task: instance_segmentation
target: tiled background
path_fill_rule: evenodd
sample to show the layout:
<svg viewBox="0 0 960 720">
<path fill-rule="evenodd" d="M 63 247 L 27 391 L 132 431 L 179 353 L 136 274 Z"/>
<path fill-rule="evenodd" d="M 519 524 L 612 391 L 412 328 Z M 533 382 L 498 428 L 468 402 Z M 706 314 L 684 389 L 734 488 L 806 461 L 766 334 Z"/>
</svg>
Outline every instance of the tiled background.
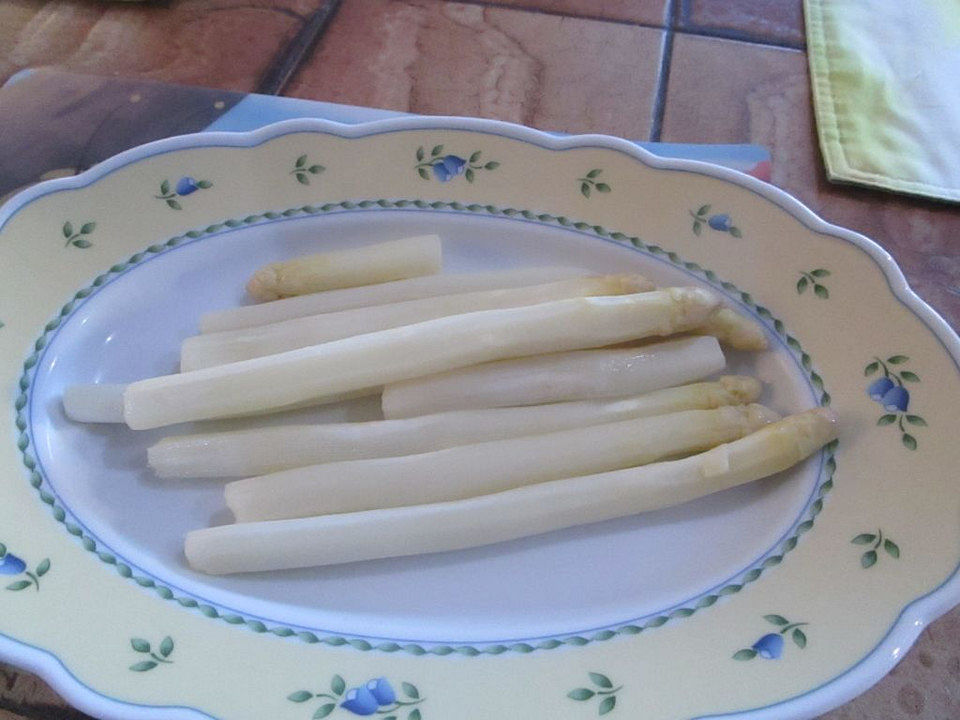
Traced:
<svg viewBox="0 0 960 720">
<path fill-rule="evenodd" d="M 865 233 L 883 244 L 897 259 L 914 288 L 957 328 L 960 324 L 960 216 L 955 207 L 826 183 L 816 142 L 805 53 L 801 0 L 514 0 L 455 2 L 420 0 L 187 0 L 138 4 L 67 0 L 0 0 L 0 84 L 19 69 L 47 65 L 91 73 L 133 76 L 242 91 L 257 91 L 421 113 L 473 115 L 519 122 L 546 130 L 604 132 L 640 139 L 686 142 L 747 142 L 767 145 L 774 156 L 773 180 L 829 220 Z M 960 716 L 960 611 L 955 611 L 926 630 L 917 645 L 891 675 L 856 701 L 823 717 L 832 720 L 957 720 Z M 35 677 L 0 666 L 0 720 L 19 718 L 71 719 L 87 717 L 68 708 Z"/>
</svg>

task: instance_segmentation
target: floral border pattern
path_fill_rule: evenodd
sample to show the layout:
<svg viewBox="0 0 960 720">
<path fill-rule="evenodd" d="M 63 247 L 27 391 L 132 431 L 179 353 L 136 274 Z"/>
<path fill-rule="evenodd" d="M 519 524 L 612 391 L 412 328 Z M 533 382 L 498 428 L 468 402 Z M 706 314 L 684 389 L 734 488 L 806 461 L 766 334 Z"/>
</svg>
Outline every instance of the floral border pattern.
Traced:
<svg viewBox="0 0 960 720">
<path fill-rule="evenodd" d="M 815 498 L 794 531 L 761 561 L 734 581 L 683 606 L 645 620 L 581 635 L 561 635 L 532 643 L 522 642 L 479 644 L 443 644 L 384 641 L 371 642 L 361 637 L 326 636 L 281 625 L 268 627 L 264 622 L 222 610 L 189 596 L 175 596 L 174 591 L 144 574 L 140 574 L 103 548 L 73 520 L 46 487 L 46 482 L 30 449 L 31 442 L 26 412 L 34 370 L 51 335 L 81 302 L 102 286 L 147 258 L 184 244 L 222 231 L 280 219 L 362 209 L 426 209 L 484 214 L 506 218 L 521 218 L 559 227 L 569 228 L 627 245 L 692 273 L 749 307 L 785 344 L 820 397 L 820 405 L 829 405 L 831 400 L 820 375 L 814 371 L 812 358 L 769 310 L 755 302 L 751 295 L 696 263 L 682 260 L 677 253 L 644 243 L 639 238 L 596 225 L 546 213 L 488 205 L 402 199 L 376 199 L 300 206 L 281 211 L 269 211 L 216 223 L 169 238 L 166 242 L 149 246 L 95 278 L 91 285 L 78 291 L 47 324 L 24 363 L 15 404 L 17 443 L 31 483 L 43 503 L 49 505 L 54 518 L 89 551 L 116 569 L 117 573 L 164 599 L 233 625 L 242 625 L 256 633 L 269 633 L 281 637 L 295 637 L 306 643 L 321 643 L 331 646 L 349 646 L 362 651 L 400 652 L 416 656 L 458 654 L 463 656 L 498 655 L 509 652 L 527 653 L 567 646 L 579 646 L 644 632 L 714 605 L 721 597 L 736 594 L 746 585 L 757 580 L 766 570 L 779 564 L 813 526 L 816 516 L 822 511 L 824 498 L 834 485 L 836 439 L 822 449 L 823 465 Z"/>
</svg>

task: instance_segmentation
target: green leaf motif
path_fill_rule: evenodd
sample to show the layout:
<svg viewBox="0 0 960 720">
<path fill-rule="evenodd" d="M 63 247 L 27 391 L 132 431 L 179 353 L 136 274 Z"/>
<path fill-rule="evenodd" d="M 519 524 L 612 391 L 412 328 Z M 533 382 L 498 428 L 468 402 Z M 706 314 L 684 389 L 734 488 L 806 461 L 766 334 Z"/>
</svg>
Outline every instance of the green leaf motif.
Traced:
<svg viewBox="0 0 960 720">
<path fill-rule="evenodd" d="M 143 672 L 151 670 L 156 667 L 157 667 L 157 663 L 154 661 L 141 661 L 130 666 L 129 669 L 135 672 Z"/>
<path fill-rule="evenodd" d="M 163 180 L 160 186 L 160 194 L 165 195 L 169 193 L 170 189 L 170 184 L 168 180 Z"/>
<path fill-rule="evenodd" d="M 869 376 L 875 373 L 879 368 L 879 364 L 875 361 L 870 363 L 865 367 L 864 372 L 864 376 Z"/>
<path fill-rule="evenodd" d="M 70 238 L 73 234 L 73 228 L 72 223 L 68 221 L 63 224 L 62 231 L 64 238 Z"/>
<path fill-rule="evenodd" d="M 422 146 L 417 149 L 416 154 L 416 158 L 418 162 L 422 161 L 424 160 L 425 152 L 424 154 L 424 149 Z"/>
<path fill-rule="evenodd" d="M 739 661 L 745 661 L 754 659 L 757 655 L 757 651 L 750 648 L 738 650 L 733 656 L 733 659 Z"/>
<path fill-rule="evenodd" d="M 766 615 L 763 618 L 772 624 L 780 626 L 784 626 L 789 624 L 788 620 L 782 616 L 774 614 Z"/>
<path fill-rule="evenodd" d="M 78 238 L 72 241 L 72 245 L 83 250 L 92 246 L 91 242 L 82 238 Z"/>
<path fill-rule="evenodd" d="M 167 199 L 166 202 L 169 207 L 176 210 L 181 210 L 182 206 L 175 200 L 171 199 Z"/>
<path fill-rule="evenodd" d="M 402 682 L 401 685 L 403 693 L 408 697 L 414 699 L 419 699 L 420 695 L 418 690 L 416 686 L 408 682 Z"/>
<path fill-rule="evenodd" d="M 588 674 L 592 682 L 597 686 L 605 689 L 609 689 L 613 687 L 613 684 L 608 677 L 600 673 L 590 672 Z"/>
<path fill-rule="evenodd" d="M 611 187 L 607 184 L 602 182 L 596 184 L 596 188 L 599 192 L 606 193 L 611 191 Z"/>
<path fill-rule="evenodd" d="M 295 176 L 299 183 L 305 185 L 309 185 L 310 183 L 308 176 L 302 172 L 298 172 Z"/>
<path fill-rule="evenodd" d="M 0 558 L 1 558 L 5 557 L 7 553 L 7 549 L 5 545 L 6 544 L 0 543 Z"/>
<path fill-rule="evenodd" d="M 587 688 L 576 688 L 567 694 L 568 698 L 578 701 L 585 701 L 591 699 L 596 694 L 594 691 Z"/>
<path fill-rule="evenodd" d="M 286 697 L 288 700 L 297 703 L 301 703 L 313 698 L 313 693 L 305 690 L 301 690 L 292 693 Z"/>
<path fill-rule="evenodd" d="M 331 680 L 330 688 L 333 693 L 338 696 L 342 695 L 346 687 L 345 679 L 338 674 L 335 674 Z"/>
<path fill-rule="evenodd" d="M 481 155 L 481 151 L 476 151 L 470 155 L 469 160 L 470 164 L 475 163 L 480 159 Z"/>
<path fill-rule="evenodd" d="M 821 269 L 815 269 L 811 271 L 811 275 L 817 278 L 827 277 L 831 274 L 828 270 L 820 268 Z"/>
<path fill-rule="evenodd" d="M 587 178 L 592 179 L 596 178 L 597 176 L 601 174 L 602 170 L 600 169 L 591 169 L 586 175 Z"/>
<path fill-rule="evenodd" d="M 473 169 L 467 169 L 465 173 L 466 180 L 471 183 L 474 182 L 475 174 Z"/>
<path fill-rule="evenodd" d="M 909 359 L 909 356 L 899 355 L 895 355 L 887 358 L 887 362 L 894 365 L 906 363 Z"/>
<path fill-rule="evenodd" d="M 435 157 L 440 155 L 443 152 L 444 146 L 441 144 L 433 147 L 431 151 L 431 156 Z"/>
<path fill-rule="evenodd" d="M 885 539 L 884 544 L 884 550 L 892 557 L 896 559 L 900 559 L 900 550 L 898 545 L 889 539 Z"/>
<path fill-rule="evenodd" d="M 876 535 L 869 533 L 864 533 L 856 536 L 851 542 L 854 544 L 865 545 L 873 543 L 876 539 Z"/>
<path fill-rule="evenodd" d="M 198 188 L 203 189 L 208 189 L 212 187 L 213 183 L 207 180 L 201 180 L 197 182 Z"/>
<path fill-rule="evenodd" d="M 589 198 L 591 193 L 591 189 L 589 185 L 585 183 L 581 183 L 580 190 L 584 197 Z"/>
<path fill-rule="evenodd" d="M 319 174 L 325 170 L 324 166 L 317 164 L 313 164 L 315 165 L 310 166 L 308 170 L 311 174 Z"/>
<path fill-rule="evenodd" d="M 96 222 L 89 222 L 84 224 L 83 224 L 80 230 L 80 234 L 85 235 L 91 234 L 95 230 L 96 226 Z"/>
<path fill-rule="evenodd" d="M 912 382 L 920 382 L 920 378 L 915 372 L 905 370 L 900 372 L 900 376 L 902 380 Z"/>
<path fill-rule="evenodd" d="M 295 168 L 303 168 L 307 160 L 307 155 L 303 154 L 298 157 L 295 163 Z"/>
<path fill-rule="evenodd" d="M 151 650 L 151 644 L 144 639 L 138 638 L 131 638 L 130 643 L 133 650 L 140 653 L 149 653 Z"/>
<path fill-rule="evenodd" d="M 730 235 L 736 238 L 742 238 L 742 233 L 739 228 L 735 227 L 730 227 L 729 231 L 728 231 Z"/>
<path fill-rule="evenodd" d="M 610 712 L 615 708 L 616 704 L 616 695 L 611 696 L 607 697 L 601 702 L 599 706 L 598 715 L 604 715 Z"/>
<path fill-rule="evenodd" d="M 798 647 L 802 649 L 806 647 L 807 643 L 807 639 L 805 634 L 799 628 L 795 628 L 792 633 L 792 638 L 794 642 Z"/>
<path fill-rule="evenodd" d="M 710 212 L 711 206 L 710 204 L 703 205 L 697 210 L 696 215 L 700 216 L 704 216 Z"/>
<path fill-rule="evenodd" d="M 915 438 L 911 435 L 907 433 L 902 433 L 902 442 L 904 446 L 911 450 L 916 450 L 917 446 L 917 442 Z"/>
<path fill-rule="evenodd" d="M 798 294 L 802 294 L 806 290 L 808 286 L 808 279 L 804 276 L 797 281 L 796 287 Z"/>
<path fill-rule="evenodd" d="M 697 221 L 693 223 L 693 231 L 695 235 L 700 236 L 702 231 L 701 222 Z"/>
<path fill-rule="evenodd" d="M 418 169 L 418 173 L 422 179 L 427 180 L 431 179 L 430 178 L 429 174 L 426 169 L 421 167 L 422 168 L 416 168 Z"/>
<path fill-rule="evenodd" d="M 28 580 L 22 580 L 11 583 L 6 586 L 6 589 L 12 591 L 20 591 L 32 585 L 32 582 Z"/>
<path fill-rule="evenodd" d="M 51 564 L 49 558 L 47 558 L 40 562 L 36 569 L 37 576 L 41 577 L 45 575 L 49 570 Z"/>
<path fill-rule="evenodd" d="M 484 164 L 484 169 L 489 170 L 495 170 L 500 166 L 500 162 L 495 161 L 491 161 Z"/>
<path fill-rule="evenodd" d="M 829 299 L 829 293 L 828 289 L 824 286 L 819 284 L 815 284 L 813 288 L 815 294 L 819 297 L 823 299 Z"/>
<path fill-rule="evenodd" d="M 916 415 L 906 415 L 905 418 L 908 423 L 918 426 L 927 426 L 927 422 L 920 416 Z"/>
<path fill-rule="evenodd" d="M 861 557 L 861 566 L 865 569 L 873 566 L 877 561 L 877 554 L 873 549 L 864 553 Z"/>
<path fill-rule="evenodd" d="M 877 424 L 878 426 L 882 426 L 891 424 L 895 422 L 897 418 L 896 414 L 885 414 L 878 419 Z"/>
<path fill-rule="evenodd" d="M 408 715 L 408 720 L 421 720 L 422 714 L 421 716 L 421 712 L 418 708 L 414 708 Z"/>
<path fill-rule="evenodd" d="M 159 652 L 162 657 L 167 658 L 172 652 L 174 648 L 174 642 L 170 636 L 166 636 L 162 641 L 159 647 Z"/>
<path fill-rule="evenodd" d="M 313 720 L 318 720 L 326 717 L 334 711 L 336 707 L 336 703 L 327 703 L 322 705 L 317 709 L 313 715 Z"/>
</svg>

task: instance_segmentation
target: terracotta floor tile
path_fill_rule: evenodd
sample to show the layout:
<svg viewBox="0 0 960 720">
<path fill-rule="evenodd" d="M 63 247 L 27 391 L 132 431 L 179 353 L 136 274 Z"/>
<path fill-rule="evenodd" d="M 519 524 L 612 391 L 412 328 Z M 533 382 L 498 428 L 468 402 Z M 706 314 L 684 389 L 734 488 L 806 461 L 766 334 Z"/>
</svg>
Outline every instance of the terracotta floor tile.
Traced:
<svg viewBox="0 0 960 720">
<path fill-rule="evenodd" d="M 43 3 L 36 0 L 14 0 L 0 5 L 0 83 L 19 69 L 30 66 L 55 65 L 81 72 L 124 75 L 237 90 L 252 90 L 271 61 L 300 28 L 307 13 L 320 4 L 320 0 L 252 0 L 239 4 L 225 0 L 178 1 L 167 5 L 113 4 L 58 0 Z"/>
<path fill-rule="evenodd" d="M 713 32 L 755 41 L 789 45 L 799 47 L 803 45 L 805 40 L 802 0 L 681 0 L 679 28 L 693 32 Z"/>
<path fill-rule="evenodd" d="M 489 4 L 515 7 L 521 9 L 536 9 L 565 15 L 626 21 L 660 26 L 664 24 L 667 0 L 489 0 Z"/>
<path fill-rule="evenodd" d="M 805 55 L 801 52 L 711 38 L 680 35 L 675 38 L 661 139 L 680 142 L 750 142 L 769 146 L 773 156 L 773 183 L 791 192 L 827 220 L 863 233 L 883 245 L 899 263 L 913 288 L 956 327 L 960 327 L 960 241 L 960 216 L 955 207 L 851 186 L 832 185 L 826 181 L 815 133 Z"/>
<path fill-rule="evenodd" d="M 662 30 L 461 3 L 442 3 L 431 0 L 346 0 L 311 59 L 294 78 L 286 94 L 295 96 L 429 114 L 455 114 L 497 118 L 551 130 L 607 132 L 633 138 L 647 138 L 662 41 Z"/>
</svg>

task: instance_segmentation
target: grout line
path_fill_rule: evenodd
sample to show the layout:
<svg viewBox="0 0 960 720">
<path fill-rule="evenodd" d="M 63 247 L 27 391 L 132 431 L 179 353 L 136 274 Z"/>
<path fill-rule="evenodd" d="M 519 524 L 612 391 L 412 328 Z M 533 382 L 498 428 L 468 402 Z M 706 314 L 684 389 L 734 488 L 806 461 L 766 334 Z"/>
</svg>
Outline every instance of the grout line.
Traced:
<svg viewBox="0 0 960 720">
<path fill-rule="evenodd" d="M 652 109 L 651 126 L 649 136 L 650 142 L 659 142 L 661 137 L 672 57 L 674 34 L 672 27 L 667 27 L 664 33 L 659 64 L 656 90 Z M 667 0 L 665 17 L 673 19 L 676 0 Z"/>
<path fill-rule="evenodd" d="M 802 41 L 797 41 L 769 38 L 745 31 L 727 28 L 719 28 L 691 25 L 676 28 L 678 32 L 689 35 L 715 38 L 748 43 L 762 46 L 805 51 L 807 45 Z"/>
<path fill-rule="evenodd" d="M 339 8 L 342 0 L 327 0 L 320 8 L 311 14 L 294 37 L 276 57 L 259 82 L 255 92 L 261 94 L 278 95 L 283 91 L 296 71 L 300 68 L 324 33 Z"/>
<path fill-rule="evenodd" d="M 562 17 L 563 18 L 587 20 L 612 24 L 655 29 L 660 30 L 664 28 L 662 24 L 614 18 L 598 15 L 564 12 L 509 2 L 500 2 L 496 0 L 457 0 L 457 4 L 464 4 L 511 10 L 533 14 Z"/>
</svg>

